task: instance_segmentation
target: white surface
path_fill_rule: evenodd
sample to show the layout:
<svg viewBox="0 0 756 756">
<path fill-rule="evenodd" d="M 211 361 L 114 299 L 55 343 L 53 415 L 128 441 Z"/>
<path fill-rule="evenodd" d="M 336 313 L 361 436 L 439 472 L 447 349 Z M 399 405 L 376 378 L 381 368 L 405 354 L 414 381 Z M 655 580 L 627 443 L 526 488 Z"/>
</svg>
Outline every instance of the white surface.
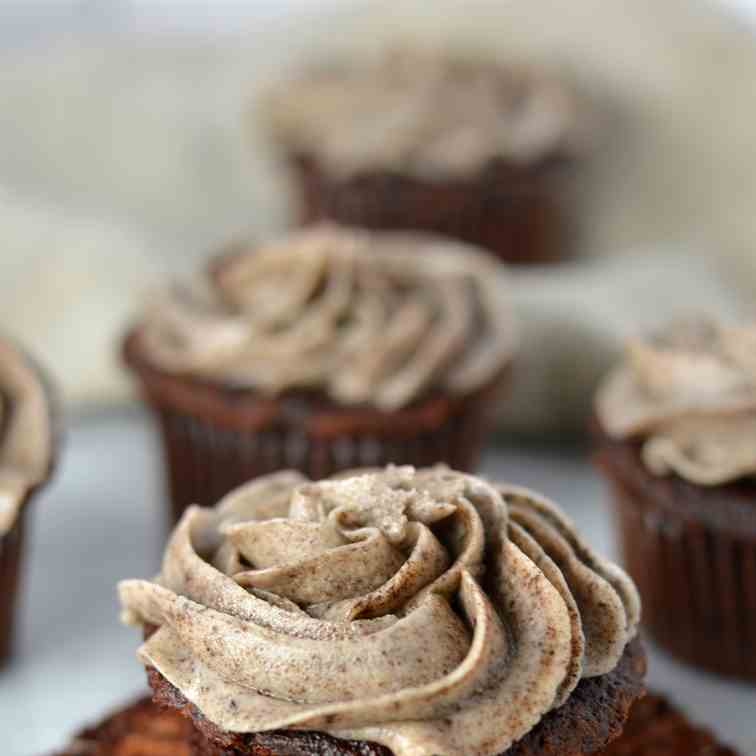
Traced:
<svg viewBox="0 0 756 756">
<path fill-rule="evenodd" d="M 0 752 L 5 756 L 41 756 L 60 746 L 79 727 L 94 720 L 145 688 L 143 673 L 134 655 L 139 639 L 135 630 L 119 626 L 114 584 L 119 578 L 149 576 L 157 570 L 163 527 L 159 455 L 155 439 L 141 414 L 95 416 L 72 425 L 57 482 L 37 501 L 22 626 L 20 656 L 0 677 Z M 586 454 L 567 448 L 513 450 L 504 448 L 489 453 L 483 467 L 487 473 L 538 489 L 561 503 L 596 546 L 609 552 L 611 541 L 603 503 L 603 487 L 588 467 Z M 716 727 L 725 738 L 742 748 L 745 756 L 756 756 L 756 688 L 727 683 L 682 667 L 664 655 L 653 652 L 650 684 L 673 695 L 695 719 Z"/>
<path fill-rule="evenodd" d="M 720 3 L 737 11 L 744 13 L 753 20 L 756 20 L 756 0 L 720 0 Z"/>
</svg>

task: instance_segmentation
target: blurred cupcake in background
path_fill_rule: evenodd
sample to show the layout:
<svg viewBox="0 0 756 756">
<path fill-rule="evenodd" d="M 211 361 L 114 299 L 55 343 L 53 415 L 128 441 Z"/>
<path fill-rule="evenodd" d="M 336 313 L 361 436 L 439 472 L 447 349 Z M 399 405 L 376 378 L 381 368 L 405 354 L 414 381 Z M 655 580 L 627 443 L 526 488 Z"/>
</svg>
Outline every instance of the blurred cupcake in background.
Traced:
<svg viewBox="0 0 756 756">
<path fill-rule="evenodd" d="M 239 245 L 214 260 L 196 283 L 163 291 L 125 340 L 125 360 L 138 377 L 145 398 L 157 416 L 163 437 L 175 518 L 190 504 L 209 505 L 242 481 L 285 468 L 297 469 L 316 479 L 344 469 L 397 462 L 424 465 L 442 461 L 462 470 L 473 470 L 495 414 L 494 406 L 510 372 L 516 340 L 506 281 L 494 260 L 474 247 L 426 235 L 370 232 L 322 225 L 265 245 Z"/>
<path fill-rule="evenodd" d="M 596 396 L 598 461 L 611 482 L 625 561 L 643 596 L 645 621 L 653 636 L 669 651 L 692 663 L 723 674 L 756 680 L 756 501 L 756 325 L 733 327 L 702 320 L 674 324 L 647 338 L 630 341 L 624 362 L 607 377 Z"/>
<path fill-rule="evenodd" d="M 48 382 L 31 359 L 6 337 L 0 337 L 0 666 L 8 661 L 12 651 L 16 610 L 25 544 L 25 534 L 30 501 L 36 493 L 48 480 L 53 465 L 55 437 L 52 408 L 52 399 Z"/>
<path fill-rule="evenodd" d="M 569 254 L 572 240 L 566 212 L 574 171 L 586 146 L 587 107 L 565 83 L 540 70 L 442 54 L 401 51 L 366 62 L 351 61 L 303 72 L 300 76 L 280 82 L 262 104 L 267 130 L 297 177 L 302 223 L 325 219 L 373 229 L 415 229 L 443 234 L 485 247 L 507 261 L 521 263 L 555 261 Z"/>
</svg>

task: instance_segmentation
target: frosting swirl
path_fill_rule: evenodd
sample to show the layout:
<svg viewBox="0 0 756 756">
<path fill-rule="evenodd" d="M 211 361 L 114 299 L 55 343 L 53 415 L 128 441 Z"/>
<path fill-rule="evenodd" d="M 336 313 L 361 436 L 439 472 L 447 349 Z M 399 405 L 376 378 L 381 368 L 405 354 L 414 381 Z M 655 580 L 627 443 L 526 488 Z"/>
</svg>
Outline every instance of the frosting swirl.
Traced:
<svg viewBox="0 0 756 756">
<path fill-rule="evenodd" d="M 0 337 L 0 536 L 11 530 L 28 493 L 46 477 L 51 463 L 52 449 L 52 435 L 49 405 L 45 389 L 35 369 L 26 357 L 8 340 Z"/>
<path fill-rule="evenodd" d="M 375 60 L 322 67 L 281 83 L 269 96 L 265 109 L 270 133 L 291 152 L 314 157 L 334 175 L 347 177 L 362 172 L 390 170 L 429 178 L 472 175 L 496 159 L 525 166 L 553 156 L 573 154 L 584 137 L 579 120 L 575 95 L 562 83 L 544 73 L 448 56 L 404 51 Z"/>
<path fill-rule="evenodd" d="M 756 474 L 756 325 L 732 327 L 701 319 L 674 323 L 647 338 L 629 340 L 624 362 L 611 372 L 598 391 L 596 406 L 598 417 L 606 431 L 615 438 L 643 438 L 642 456 L 647 469 L 658 475 L 673 473 L 699 485 L 717 485 Z"/>
<path fill-rule="evenodd" d="M 316 484 L 291 471 L 260 478 L 227 495 L 214 509 L 188 509 L 168 544 L 161 573 L 154 581 L 124 581 L 118 587 L 126 621 L 160 626 L 138 653 L 222 730 L 245 733 L 295 727 L 381 743 L 398 756 L 457 754 L 488 756 L 502 752 L 536 726 L 542 716 L 565 701 L 582 677 L 603 674 L 614 669 L 639 621 L 639 600 L 633 584 L 619 568 L 591 553 L 556 506 L 530 491 L 505 484 L 498 485 L 444 468 L 389 467 L 385 469 L 354 471 Z"/>
<path fill-rule="evenodd" d="M 272 397 L 292 388 L 318 389 L 342 404 L 369 404 L 388 410 L 407 405 L 430 389 L 441 389 L 457 394 L 469 393 L 493 380 L 511 358 L 514 347 L 513 322 L 505 286 L 494 262 L 476 249 L 433 237 L 393 233 L 373 234 L 324 225 L 254 249 L 243 249 L 222 260 L 205 282 L 204 290 L 175 288 L 158 299 L 141 328 L 141 341 L 149 359 L 161 369 L 196 375 L 235 386 L 250 387 Z"/>
</svg>

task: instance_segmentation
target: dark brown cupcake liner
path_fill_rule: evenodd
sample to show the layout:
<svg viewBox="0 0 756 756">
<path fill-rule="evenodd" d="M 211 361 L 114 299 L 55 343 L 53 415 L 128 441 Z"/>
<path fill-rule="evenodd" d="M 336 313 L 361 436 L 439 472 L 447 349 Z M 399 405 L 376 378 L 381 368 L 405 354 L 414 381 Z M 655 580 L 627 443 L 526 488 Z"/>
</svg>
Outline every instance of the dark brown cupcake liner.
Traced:
<svg viewBox="0 0 756 756">
<path fill-rule="evenodd" d="M 22 581 L 21 577 L 25 544 L 25 537 L 26 521 L 28 517 L 28 502 L 25 502 L 12 528 L 0 538 L 0 666 L 4 665 L 10 658 L 15 637 L 17 606 Z"/>
<path fill-rule="evenodd" d="M 673 476 L 662 478 L 652 476 L 643 466 L 636 444 L 607 442 L 598 459 L 610 479 L 620 547 L 626 567 L 639 588 L 643 602 L 644 623 L 652 638 L 673 655 L 696 666 L 724 675 L 756 681 L 756 507 L 756 485 L 718 487 L 709 490 L 694 486 Z"/>
<path fill-rule="evenodd" d="M 383 412 L 370 408 L 345 409 L 332 405 L 320 397 L 303 394 L 275 399 L 261 398 L 248 391 L 233 391 L 191 378 L 168 375 L 149 366 L 138 352 L 138 332 L 134 331 L 125 339 L 125 360 L 139 376 L 143 396 L 156 417 L 162 438 L 174 522 L 190 504 L 211 506 L 232 489 L 256 477 L 284 469 L 296 469 L 315 480 L 355 467 L 382 466 L 391 463 L 427 466 L 441 461 L 461 471 L 473 471 L 495 414 L 494 407 L 509 370 L 478 391 L 464 397 L 433 396 L 415 405 L 392 412 Z"/>
<path fill-rule="evenodd" d="M 428 181 L 390 173 L 372 173 L 341 180 L 331 178 L 314 159 L 299 155 L 290 159 L 299 190 L 300 220 L 303 225 L 324 220 L 375 230 L 418 230 L 441 234 L 486 248 L 504 261 L 516 263 L 540 263 L 557 261 L 569 257 L 573 240 L 564 198 L 568 192 L 568 160 L 556 158 L 544 165 L 520 168 L 504 164 L 494 164 L 479 175 L 468 179 Z"/>
</svg>

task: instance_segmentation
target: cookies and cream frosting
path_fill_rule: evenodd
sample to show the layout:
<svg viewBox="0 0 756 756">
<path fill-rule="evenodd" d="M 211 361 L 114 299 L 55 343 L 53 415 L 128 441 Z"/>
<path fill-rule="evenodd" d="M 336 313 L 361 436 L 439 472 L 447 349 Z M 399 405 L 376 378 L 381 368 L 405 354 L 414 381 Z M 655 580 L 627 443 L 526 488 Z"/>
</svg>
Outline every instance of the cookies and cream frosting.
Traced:
<svg viewBox="0 0 756 756">
<path fill-rule="evenodd" d="M 692 320 L 675 323 L 645 339 L 633 339 L 628 343 L 624 360 L 605 380 L 597 395 L 597 414 L 604 429 L 614 438 L 642 438 L 642 457 L 647 468 L 656 475 L 674 473 L 691 482 L 702 485 L 717 485 L 756 474 L 756 325 L 728 326 L 706 320 Z"/>
<path fill-rule="evenodd" d="M 49 404 L 46 392 L 35 369 L 24 355 L 6 339 L 0 338 L 0 536 L 11 530 L 29 491 L 45 479 L 51 463 L 52 439 Z"/>
<path fill-rule="evenodd" d="M 190 507 L 176 528 L 167 547 L 161 572 L 155 579 L 123 581 L 118 588 L 126 622 L 158 626 L 138 652 L 144 663 L 155 668 L 222 731 L 242 733 L 298 728 L 383 744 L 398 756 L 490 756 L 501 753 L 536 726 L 545 714 L 566 702 L 581 678 L 609 673 L 636 632 L 640 609 L 636 588 L 621 569 L 590 551 L 558 508 L 538 494 L 507 484 L 496 485 L 442 466 L 422 469 L 392 467 L 354 471 L 315 483 L 290 470 L 260 478 L 230 493 L 213 509 Z"/>
<path fill-rule="evenodd" d="M 314 158 L 334 176 L 346 176 L 373 171 L 392 171 L 428 178 L 462 177 L 476 173 L 496 158 L 518 165 L 529 165 L 551 156 L 574 153 L 584 136 L 575 96 L 562 82 L 544 73 L 482 61 L 466 60 L 449 55 L 414 53 L 403 51 L 375 60 L 323 67 L 281 83 L 269 97 L 265 107 L 270 132 L 289 151 Z"/>
<path fill-rule="evenodd" d="M 429 390 L 438 389 L 464 395 L 490 383 L 511 359 L 515 340 L 507 287 L 495 262 L 475 248 L 431 236 L 396 233 L 372 233 L 323 224 L 272 243 L 231 253 L 214 268 L 200 287 L 173 288 L 157 297 L 140 330 L 142 347 L 149 360 L 160 369 L 202 377 L 232 386 L 252 388 L 272 397 L 292 389 L 317 389 L 343 405 L 369 404 L 388 411 L 408 404 Z"/>
</svg>

